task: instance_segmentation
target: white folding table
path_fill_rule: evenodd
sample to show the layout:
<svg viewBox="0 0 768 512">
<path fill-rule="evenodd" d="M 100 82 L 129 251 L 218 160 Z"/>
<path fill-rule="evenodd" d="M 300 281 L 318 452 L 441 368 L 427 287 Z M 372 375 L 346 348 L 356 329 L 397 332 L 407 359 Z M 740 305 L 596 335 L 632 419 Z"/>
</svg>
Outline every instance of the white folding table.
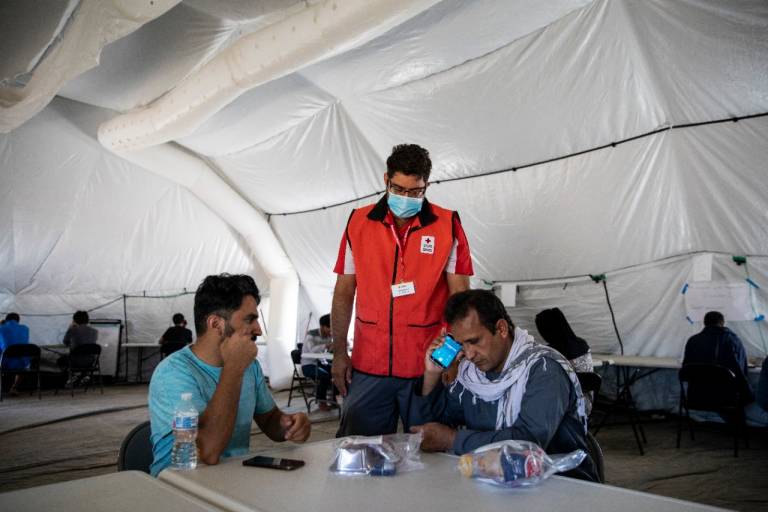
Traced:
<svg viewBox="0 0 768 512">
<path fill-rule="evenodd" d="M 144 349 L 156 350 L 158 354 L 162 346 L 156 342 L 131 342 L 129 343 L 123 343 L 122 346 L 126 353 L 126 382 L 128 379 L 128 350 L 133 349 L 138 351 L 137 355 L 136 378 L 138 383 L 143 383 L 143 375 Z"/>
<path fill-rule="evenodd" d="M 346 476 L 335 475 L 328 470 L 333 453 L 333 440 L 323 442 L 279 447 L 258 452 L 265 455 L 305 460 L 306 466 L 292 472 L 242 466 L 243 457 L 225 460 L 217 466 L 203 466 L 187 472 L 165 470 L 160 475 L 161 480 L 201 499 L 233 512 L 259 511 L 264 512 L 332 512 L 345 511 L 390 512 L 394 510 L 422 511 L 441 510 L 446 511 L 497 512 L 501 510 L 543 511 L 550 512 L 575 510 L 636 512 L 652 510 L 656 512 L 720 510 L 708 506 L 650 494 L 556 476 L 535 487 L 520 489 L 499 488 L 463 477 L 456 469 L 458 458 L 444 454 L 422 454 L 425 469 L 388 477 Z"/>
<path fill-rule="evenodd" d="M 322 360 L 333 360 L 333 353 L 327 352 L 321 352 L 319 353 L 302 353 L 301 356 L 303 359 Z"/>
<path fill-rule="evenodd" d="M 42 486 L 0 494 L 0 510 L 18 512 L 79 512 L 84 510 L 96 512 L 147 512 L 151 511 L 176 512 L 192 512 L 221 511 L 222 509 L 202 501 L 176 488 L 138 471 L 127 471 L 94 477 Z"/>
</svg>

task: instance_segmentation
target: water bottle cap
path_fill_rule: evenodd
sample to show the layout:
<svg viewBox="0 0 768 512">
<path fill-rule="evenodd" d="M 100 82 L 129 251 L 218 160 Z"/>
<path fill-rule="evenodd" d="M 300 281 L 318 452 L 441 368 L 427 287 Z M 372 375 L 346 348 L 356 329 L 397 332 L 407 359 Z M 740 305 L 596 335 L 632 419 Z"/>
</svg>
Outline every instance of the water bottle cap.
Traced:
<svg viewBox="0 0 768 512">
<path fill-rule="evenodd" d="M 186 392 L 181 394 L 181 399 L 184 400 L 191 400 L 192 396 L 192 393 L 188 392 Z"/>
</svg>

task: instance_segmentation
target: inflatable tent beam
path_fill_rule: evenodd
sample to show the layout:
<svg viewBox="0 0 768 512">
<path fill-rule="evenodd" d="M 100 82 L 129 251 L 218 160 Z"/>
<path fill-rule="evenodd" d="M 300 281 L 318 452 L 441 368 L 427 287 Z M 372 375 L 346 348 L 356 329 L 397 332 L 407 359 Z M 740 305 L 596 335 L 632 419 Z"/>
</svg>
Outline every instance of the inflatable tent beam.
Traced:
<svg viewBox="0 0 768 512">
<path fill-rule="evenodd" d="M 180 1 L 178 0 L 82 0 L 74 3 L 75 7 L 64 14 L 69 16 L 61 21 L 61 28 L 47 48 L 41 49 L 43 56 L 30 73 L 29 81 L 22 87 L 12 85 L 0 85 L 0 133 L 8 133 L 33 117 L 47 105 L 66 82 L 97 65 L 102 49 L 110 43 L 125 36 L 169 10 Z M 33 9 L 46 9 L 42 6 L 35 7 L 31 2 L 27 12 L 29 16 L 34 16 Z M 4 34 L 4 45 L 11 45 L 10 34 Z"/>
<path fill-rule="evenodd" d="M 269 279 L 270 307 L 269 317 L 265 320 L 269 328 L 267 359 L 270 373 L 270 385 L 275 389 L 281 389 L 289 386 L 293 372 L 293 365 L 290 355 L 296 343 L 299 282 L 297 273 L 263 214 L 259 212 L 220 178 L 209 164 L 173 143 L 168 143 L 136 151 L 117 154 L 123 158 L 188 189 L 243 237 Z"/>
<path fill-rule="evenodd" d="M 440 0 L 326 0 L 317 2 L 307 2 L 305 9 L 283 20 L 242 38 L 214 58 L 199 70 L 183 80 L 173 89 L 146 107 L 116 117 L 99 127 L 98 139 L 106 147 L 117 152 L 139 149 L 181 138 L 190 134 L 207 119 L 248 90 L 369 41 L 437 3 Z"/>
</svg>

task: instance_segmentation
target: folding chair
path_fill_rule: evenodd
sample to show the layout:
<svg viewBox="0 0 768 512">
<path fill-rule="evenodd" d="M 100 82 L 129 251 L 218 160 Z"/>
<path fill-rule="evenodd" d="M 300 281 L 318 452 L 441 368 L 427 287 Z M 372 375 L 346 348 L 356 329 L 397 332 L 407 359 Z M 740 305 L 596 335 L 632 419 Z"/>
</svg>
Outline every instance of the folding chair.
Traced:
<svg viewBox="0 0 768 512">
<path fill-rule="evenodd" d="M 602 377 L 596 373 L 592 372 L 577 372 L 576 374 L 582 389 L 583 393 L 593 392 L 595 397 L 597 396 L 601 387 L 602 381 Z"/>
<path fill-rule="evenodd" d="M 71 396 L 74 397 L 74 376 L 80 374 L 81 378 L 88 377 L 88 380 L 85 385 L 84 392 L 87 392 L 90 382 L 97 373 L 101 392 L 103 395 L 103 386 L 102 377 L 100 369 L 100 356 L 102 347 L 96 343 L 79 345 L 71 349 L 68 357 L 67 376 L 67 382 L 72 382 L 71 392 Z M 55 394 L 59 393 L 57 388 Z"/>
<path fill-rule="evenodd" d="M 688 423 L 691 439 L 694 440 L 693 423 L 689 413 L 690 409 L 718 413 L 732 428 L 734 444 L 734 456 L 738 458 L 739 437 L 743 435 L 746 447 L 749 447 L 748 433 L 744 408 L 745 403 L 742 394 L 742 385 L 731 370 L 721 365 L 696 363 L 684 365 L 679 371 L 680 391 L 680 397 L 678 415 L 677 441 L 676 448 L 680 447 L 683 417 L 683 410 Z"/>
<path fill-rule="evenodd" d="M 602 382 L 602 377 L 596 373 L 592 372 L 577 372 L 576 374 L 586 401 L 588 401 L 589 415 L 589 419 L 591 419 L 591 415 L 594 410 L 597 398 Z"/>
<path fill-rule="evenodd" d="M 587 432 L 586 435 L 586 440 L 590 455 L 597 469 L 598 477 L 600 483 L 605 483 L 604 466 L 604 458 L 602 450 L 596 439 L 591 433 Z"/>
<path fill-rule="evenodd" d="M 0 356 L 0 401 L 2 401 L 2 377 L 5 375 L 19 375 L 35 373 L 37 380 L 36 388 L 38 393 L 38 398 L 41 399 L 40 373 L 40 367 L 41 351 L 38 345 L 32 344 L 15 344 L 7 347 L 5 351 Z M 22 364 L 14 365 L 16 366 L 27 366 L 24 368 L 6 368 L 6 363 L 12 361 L 20 361 L 26 361 Z"/>
<path fill-rule="evenodd" d="M 119 451 L 117 465 L 119 471 L 137 470 L 149 474 L 151 465 L 153 461 L 152 445 L 150 440 L 151 430 L 149 421 L 145 421 L 132 429 L 123 440 Z"/>
<path fill-rule="evenodd" d="M 304 375 L 301 368 L 301 349 L 295 349 L 291 351 L 291 357 L 294 369 L 291 384 L 287 406 L 290 406 L 294 391 L 297 391 L 302 397 L 307 408 L 307 412 L 310 413 L 310 403 L 314 397 L 314 393 L 308 393 L 306 388 L 309 387 L 314 390 L 315 388 L 315 381 Z"/>
</svg>

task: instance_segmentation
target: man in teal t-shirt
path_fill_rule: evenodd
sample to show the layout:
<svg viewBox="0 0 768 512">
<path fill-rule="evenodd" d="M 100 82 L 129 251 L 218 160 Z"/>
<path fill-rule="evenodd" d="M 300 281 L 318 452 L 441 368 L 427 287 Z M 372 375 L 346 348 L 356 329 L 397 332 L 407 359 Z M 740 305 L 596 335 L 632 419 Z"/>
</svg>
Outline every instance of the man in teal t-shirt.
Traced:
<svg viewBox="0 0 768 512">
<path fill-rule="evenodd" d="M 197 445 L 200 462 L 215 465 L 223 457 L 248 453 L 251 423 L 253 419 L 269 438 L 275 441 L 305 442 L 310 434 L 310 423 L 305 413 L 285 414 L 277 408 L 266 385 L 260 365 L 255 359 L 257 352 L 255 340 L 261 331 L 258 321 L 259 290 L 250 276 L 221 274 L 207 277 L 196 291 L 194 309 L 197 342 L 167 357 L 155 370 L 149 387 L 149 404 L 154 461 L 150 472 L 155 476 L 169 465 L 173 440 L 172 421 L 175 407 L 182 393 L 189 392 L 199 413 Z"/>
</svg>

